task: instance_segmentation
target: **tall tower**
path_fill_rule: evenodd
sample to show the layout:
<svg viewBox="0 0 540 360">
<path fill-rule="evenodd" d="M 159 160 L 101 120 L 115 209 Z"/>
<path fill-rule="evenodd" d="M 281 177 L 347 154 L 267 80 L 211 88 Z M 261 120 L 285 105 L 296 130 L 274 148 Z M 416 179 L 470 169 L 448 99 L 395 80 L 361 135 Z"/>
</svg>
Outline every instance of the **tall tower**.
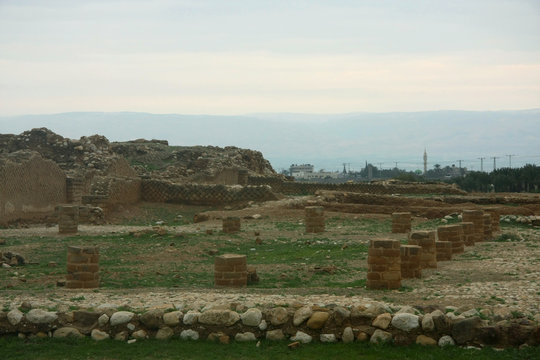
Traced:
<svg viewBox="0 0 540 360">
<path fill-rule="evenodd" d="M 423 156 L 424 166 L 424 176 L 427 172 L 427 153 L 425 148 Z"/>
</svg>

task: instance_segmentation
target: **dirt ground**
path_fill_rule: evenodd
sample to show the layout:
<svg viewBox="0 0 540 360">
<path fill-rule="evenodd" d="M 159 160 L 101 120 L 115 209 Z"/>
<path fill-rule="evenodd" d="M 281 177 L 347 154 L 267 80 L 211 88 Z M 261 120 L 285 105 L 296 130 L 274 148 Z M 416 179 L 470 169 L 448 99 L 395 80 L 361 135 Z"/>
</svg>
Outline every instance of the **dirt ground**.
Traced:
<svg viewBox="0 0 540 360">
<path fill-rule="evenodd" d="M 432 306 L 445 307 L 496 309 L 503 307 L 533 316 L 540 313 L 540 228 L 521 226 L 504 226 L 500 234 L 507 234 L 512 241 L 493 241 L 478 243 L 448 262 L 439 262 L 437 269 L 423 269 L 421 279 L 404 279 L 400 290 L 375 291 L 360 287 L 332 288 L 301 288 L 270 289 L 250 288 L 235 290 L 218 290 L 210 288 L 206 291 L 188 288 L 149 288 L 118 290 L 114 289 L 101 289 L 97 292 L 56 288 L 29 293 L 22 290 L 8 290 L 0 292 L 0 299 L 4 305 L 29 300 L 47 305 L 55 299 L 61 299 L 63 305 L 91 306 L 97 303 L 118 302 L 135 307 L 145 307 L 149 304 L 160 305 L 174 302 L 219 301 L 226 299 L 250 299 L 255 302 L 266 303 L 265 298 L 274 301 L 303 301 L 339 303 L 350 303 L 360 299 L 369 299 L 395 304 L 428 307 Z M 199 223 L 188 223 L 186 217 L 205 208 L 162 204 L 147 204 L 142 207 L 125 207 L 109 218 L 125 224 L 110 224 L 99 226 L 79 225 L 80 236 L 120 234 L 152 228 L 159 219 L 155 211 L 148 211 L 156 207 L 173 214 L 178 213 L 185 214 L 183 223 L 173 224 L 167 222 L 163 227 L 172 233 L 205 233 L 208 229 L 217 232 L 221 229 L 221 218 L 228 216 L 237 216 L 242 218 L 243 231 L 237 241 L 253 241 L 255 232 L 259 232 L 264 239 L 285 235 L 292 238 L 307 239 L 301 227 L 305 214 L 300 205 L 308 204 L 313 198 L 288 198 L 278 201 L 252 205 L 242 209 L 216 209 L 206 212 L 210 220 Z M 367 243 L 372 238 L 406 239 L 406 235 L 374 230 L 357 231 L 354 222 L 367 219 L 382 222 L 389 222 L 389 216 L 381 214 L 354 214 L 338 212 L 326 212 L 326 217 L 333 225 L 327 226 L 326 237 L 343 241 Z M 0 229 L 0 238 L 23 238 L 37 236 L 59 238 L 57 227 L 38 226 L 18 229 Z M 413 221 L 413 229 L 424 224 L 437 224 L 425 218 L 415 217 Z M 278 229 L 268 225 L 277 221 L 293 224 L 291 229 Z M 190 249 L 184 256 L 204 252 L 205 243 Z M 127 226 L 125 219 L 138 218 L 141 223 Z M 17 246 L 4 247 L 0 246 L 0 251 L 18 251 Z M 266 265 L 257 269 L 263 278 L 264 272 L 272 266 Z M 143 263 L 150 259 L 141 256 L 139 260 Z M 179 256 L 172 251 L 170 256 Z M 81 292 L 85 300 L 80 300 Z"/>
</svg>

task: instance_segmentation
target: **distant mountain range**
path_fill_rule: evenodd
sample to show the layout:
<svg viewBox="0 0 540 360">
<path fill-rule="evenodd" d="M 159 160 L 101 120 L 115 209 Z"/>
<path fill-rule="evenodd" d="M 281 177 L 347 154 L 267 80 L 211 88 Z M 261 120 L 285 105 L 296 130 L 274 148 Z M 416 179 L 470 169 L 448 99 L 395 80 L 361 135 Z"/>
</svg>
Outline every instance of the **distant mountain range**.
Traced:
<svg viewBox="0 0 540 360">
<path fill-rule="evenodd" d="M 316 169 L 341 170 L 346 162 L 347 168 L 356 169 L 363 167 L 366 161 L 385 168 L 394 167 L 396 161 L 399 168 L 422 169 L 422 154 L 427 148 L 429 169 L 436 163 L 446 166 L 462 160 L 462 166 L 480 170 L 480 157 L 484 157 L 484 170 L 492 170 L 493 157 L 497 157 L 497 167 L 507 166 L 511 156 L 513 166 L 520 166 L 526 163 L 540 163 L 540 109 L 513 111 L 443 111 L 333 114 L 291 114 L 287 113 L 255 114 L 235 116 L 161 114 L 127 112 L 78 112 L 40 115 L 0 116 L 0 133 L 18 133 L 37 127 L 46 127 L 66 137 L 73 138 L 95 134 L 104 135 L 112 141 L 122 141 L 140 138 L 168 140 L 171 145 L 195 145 L 234 146 L 261 151 L 277 171 L 294 163 L 310 163 L 315 165 Z"/>
</svg>

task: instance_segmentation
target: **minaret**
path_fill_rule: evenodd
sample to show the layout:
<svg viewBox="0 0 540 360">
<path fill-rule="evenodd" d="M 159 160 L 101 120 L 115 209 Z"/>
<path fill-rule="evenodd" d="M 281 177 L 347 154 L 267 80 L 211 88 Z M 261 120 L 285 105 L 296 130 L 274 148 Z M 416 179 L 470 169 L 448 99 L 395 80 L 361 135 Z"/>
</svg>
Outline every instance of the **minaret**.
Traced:
<svg viewBox="0 0 540 360">
<path fill-rule="evenodd" d="M 425 148 L 423 156 L 424 164 L 424 176 L 427 172 L 427 153 Z"/>
</svg>

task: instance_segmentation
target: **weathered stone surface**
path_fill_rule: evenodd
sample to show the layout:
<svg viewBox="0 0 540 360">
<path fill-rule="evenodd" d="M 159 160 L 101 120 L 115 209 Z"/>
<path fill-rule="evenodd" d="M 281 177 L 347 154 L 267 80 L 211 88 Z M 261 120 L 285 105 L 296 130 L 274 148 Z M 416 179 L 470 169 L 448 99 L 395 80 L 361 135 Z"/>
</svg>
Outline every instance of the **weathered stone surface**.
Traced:
<svg viewBox="0 0 540 360">
<path fill-rule="evenodd" d="M 200 312 L 194 311 L 188 311 L 183 317 L 183 323 L 186 325 L 192 325 L 198 322 L 198 318 L 200 316 Z"/>
<path fill-rule="evenodd" d="M 166 326 L 159 329 L 156 334 L 155 337 L 157 340 L 166 340 L 171 338 L 174 334 L 174 332 L 170 327 Z"/>
<path fill-rule="evenodd" d="M 165 325 L 170 326 L 174 326 L 172 327 L 179 325 L 183 317 L 183 316 L 182 312 L 178 311 L 174 311 L 163 314 L 163 320 Z"/>
<path fill-rule="evenodd" d="M 370 343 L 378 344 L 379 343 L 386 343 L 392 341 L 393 337 L 391 333 L 383 331 L 384 330 L 377 329 L 373 334 L 370 339 Z"/>
<path fill-rule="evenodd" d="M 256 341 L 257 339 L 254 333 L 250 332 L 245 332 L 243 333 L 237 333 L 235 336 L 235 341 L 241 342 Z"/>
<path fill-rule="evenodd" d="M 426 314 L 422 319 L 421 326 L 422 324 L 422 329 L 427 332 L 431 332 L 434 331 L 435 327 L 434 321 L 433 320 L 433 316 L 430 314 Z"/>
<path fill-rule="evenodd" d="M 275 341 L 279 341 L 285 339 L 285 336 L 282 330 L 283 329 L 276 329 L 274 330 L 270 330 L 266 332 L 266 339 L 268 340 Z"/>
<path fill-rule="evenodd" d="M 481 323 L 481 319 L 478 317 L 473 317 L 469 318 L 460 320 L 453 324 L 452 331 L 452 337 L 456 343 L 460 345 L 472 340 L 476 334 L 476 329 Z"/>
<path fill-rule="evenodd" d="M 293 318 L 293 324 L 294 326 L 298 326 L 304 322 L 306 320 L 310 318 L 313 313 L 312 307 L 310 306 L 304 306 L 295 311 Z"/>
<path fill-rule="evenodd" d="M 369 335 L 366 333 L 362 331 L 360 331 L 356 337 L 357 341 L 361 342 L 365 342 L 369 340 Z"/>
<path fill-rule="evenodd" d="M 455 342 L 451 336 L 445 335 L 439 339 L 438 344 L 440 347 L 449 346 L 454 346 L 455 344 Z"/>
<path fill-rule="evenodd" d="M 91 338 L 96 341 L 100 341 L 105 340 L 110 338 L 109 334 L 106 333 L 97 329 L 93 329 L 91 333 Z"/>
<path fill-rule="evenodd" d="M 439 310 L 435 310 L 430 314 L 432 318 L 434 325 L 435 329 L 439 332 L 444 332 L 448 330 L 450 325 L 449 322 L 448 318 L 446 316 L 443 312 Z"/>
<path fill-rule="evenodd" d="M 122 325 L 127 323 L 131 321 L 133 318 L 135 314 L 133 312 L 125 311 L 120 311 L 113 313 L 110 319 L 110 325 L 113 326 Z"/>
<path fill-rule="evenodd" d="M 198 340 L 199 338 L 199 334 L 198 332 L 191 329 L 187 329 L 189 330 L 183 330 L 180 334 L 180 338 L 183 340 Z"/>
<path fill-rule="evenodd" d="M 392 317 L 390 313 L 385 313 L 377 316 L 372 323 L 372 326 L 385 330 L 387 329 L 392 319 Z"/>
<path fill-rule="evenodd" d="M 306 344 L 306 343 L 310 343 L 312 340 L 312 336 L 301 331 L 297 331 L 296 334 L 289 340 L 296 341 Z"/>
<path fill-rule="evenodd" d="M 132 333 L 132 337 L 135 339 L 140 340 L 146 339 L 147 337 L 147 333 L 146 331 L 141 329 L 141 330 L 136 331 Z"/>
<path fill-rule="evenodd" d="M 337 338 L 336 338 L 335 334 L 320 334 L 320 341 L 324 343 L 332 343 L 337 342 Z"/>
<path fill-rule="evenodd" d="M 41 309 L 31 309 L 26 315 L 26 319 L 30 322 L 34 324 L 46 324 L 54 322 L 58 317 L 56 313 L 55 312 L 51 312 L 45 311 Z"/>
<path fill-rule="evenodd" d="M 395 315 L 392 319 L 391 323 L 393 327 L 408 332 L 415 329 L 419 327 L 419 316 L 407 313 L 401 313 Z"/>
<path fill-rule="evenodd" d="M 105 314 L 102 314 L 98 319 L 98 323 L 100 327 L 102 327 L 106 325 L 109 321 L 109 316 Z"/>
<path fill-rule="evenodd" d="M 434 339 L 430 337 L 423 335 L 418 335 L 416 339 L 416 344 L 427 346 L 435 346 L 437 345 L 437 341 Z"/>
<path fill-rule="evenodd" d="M 148 329 L 157 329 L 160 327 L 161 323 L 164 313 L 162 310 L 156 309 L 152 309 L 141 315 L 139 319 Z"/>
<path fill-rule="evenodd" d="M 244 312 L 241 316 L 241 320 L 244 325 L 249 326 L 259 326 L 260 323 L 262 319 L 262 313 L 259 309 L 255 308 L 251 308 Z"/>
<path fill-rule="evenodd" d="M 283 307 L 278 307 L 270 309 L 267 313 L 267 318 L 273 326 L 278 326 L 286 323 L 288 319 L 288 314 L 287 310 Z"/>
<path fill-rule="evenodd" d="M 129 339 L 129 335 L 128 331 L 121 331 L 114 336 L 114 340 L 121 341 L 127 341 L 128 337 Z"/>
<path fill-rule="evenodd" d="M 354 333 L 351 327 L 346 327 L 343 332 L 342 337 L 342 341 L 345 343 L 350 343 L 354 342 Z"/>
<path fill-rule="evenodd" d="M 22 319 L 24 315 L 21 311 L 17 309 L 13 309 L 7 313 L 7 318 L 9 323 L 14 326 L 18 325 Z"/>
<path fill-rule="evenodd" d="M 266 330 L 268 326 L 266 320 L 262 320 L 259 325 L 258 328 L 262 331 Z"/>
<path fill-rule="evenodd" d="M 84 335 L 80 333 L 78 329 L 71 327 L 63 327 L 58 329 L 54 332 L 53 337 L 58 338 L 73 337 L 80 338 L 84 337 Z"/>
<path fill-rule="evenodd" d="M 199 315 L 198 321 L 203 324 L 210 325 L 229 326 L 233 325 L 240 320 L 240 315 L 237 313 L 230 310 L 209 310 Z"/>
<path fill-rule="evenodd" d="M 345 321 L 349 319 L 351 315 L 351 311 L 341 306 L 337 306 L 332 310 L 334 310 L 333 315 L 333 319 L 336 324 L 336 325 L 341 326 Z"/>
<path fill-rule="evenodd" d="M 416 309 L 410 306 L 402 306 L 397 312 L 397 314 L 406 313 L 412 314 L 416 314 L 419 312 Z"/>
<path fill-rule="evenodd" d="M 129 323 L 125 326 L 131 331 L 135 330 L 135 325 L 133 323 Z"/>
<path fill-rule="evenodd" d="M 312 329 L 321 329 L 329 318 L 329 313 L 325 312 L 317 311 L 318 312 L 314 312 L 307 322 L 307 326 Z"/>
</svg>

